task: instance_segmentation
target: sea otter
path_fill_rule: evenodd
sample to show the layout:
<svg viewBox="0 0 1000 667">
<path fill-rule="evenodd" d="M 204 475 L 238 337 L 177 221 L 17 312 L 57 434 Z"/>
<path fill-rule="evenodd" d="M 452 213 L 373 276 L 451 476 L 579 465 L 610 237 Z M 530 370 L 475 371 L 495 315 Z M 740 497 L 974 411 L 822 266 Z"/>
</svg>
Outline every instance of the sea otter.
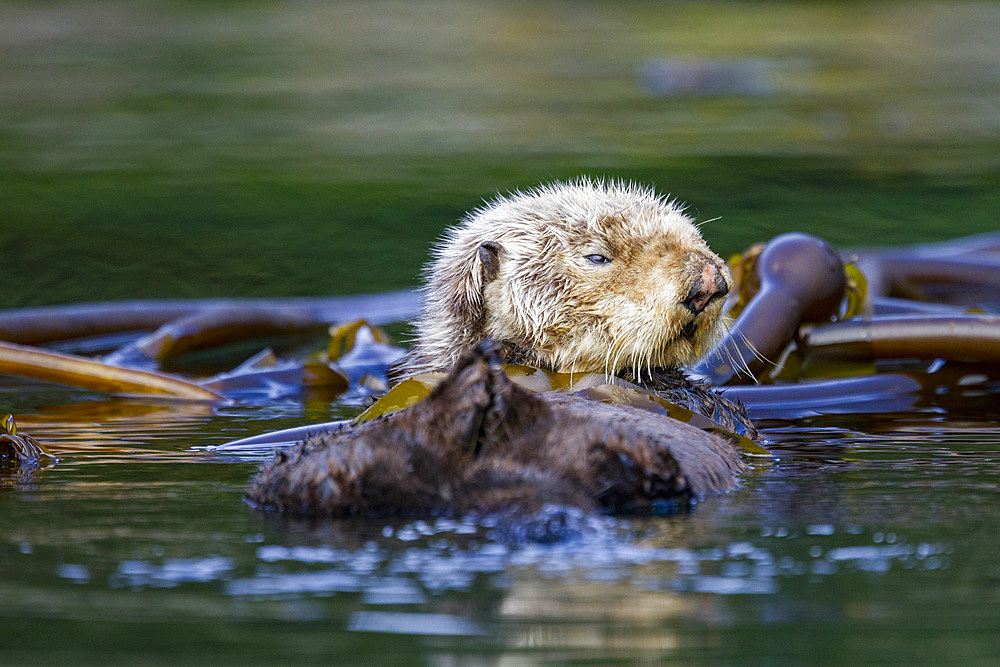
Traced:
<svg viewBox="0 0 1000 667">
<path fill-rule="evenodd" d="M 637 184 L 581 178 L 571 182 L 558 182 L 496 199 L 471 213 L 447 233 L 426 270 L 425 306 L 415 325 L 416 342 L 395 372 L 397 378 L 452 367 L 462 353 L 488 337 L 502 342 L 505 362 L 527 364 L 561 372 L 596 372 L 636 382 L 660 393 L 666 399 L 715 419 L 730 429 L 753 437 L 757 434 L 742 408 L 700 383 L 690 381 L 678 368 L 695 362 L 709 351 L 722 332 L 722 308 L 732 280 L 724 261 L 712 252 L 681 205 Z"/>
<path fill-rule="evenodd" d="M 525 528 L 537 538 L 558 537 L 545 509 L 556 506 L 591 512 L 659 512 L 732 487 L 743 464 L 733 440 L 639 407 L 598 402 L 559 392 L 533 394 L 510 383 L 501 363 L 524 363 L 561 372 L 593 372 L 643 382 L 669 398 L 751 438 L 757 436 L 743 410 L 707 387 L 689 381 L 677 367 L 697 360 L 715 340 L 731 278 L 725 264 L 710 250 L 680 206 L 636 185 L 580 179 L 498 199 L 470 215 L 447 235 L 428 270 L 425 308 L 417 323 L 417 341 L 402 366 L 403 375 L 450 369 L 448 377 L 425 399 L 400 412 L 310 438 L 263 468 L 250 484 L 247 501 L 263 509 L 305 516 L 500 515 L 505 527 Z"/>
<path fill-rule="evenodd" d="M 558 539 L 565 536 L 567 514 L 548 510 L 557 507 L 593 512 L 661 513 L 675 511 L 710 493 L 728 490 L 735 485 L 735 474 L 745 468 L 736 446 L 720 436 L 653 412 L 592 401 L 560 392 L 538 394 L 518 388 L 505 376 L 497 342 L 488 340 L 462 355 L 446 378 L 427 398 L 406 410 L 372 421 L 312 437 L 289 451 L 277 452 L 275 460 L 263 467 L 250 484 L 246 501 L 258 508 L 297 516 L 364 517 L 427 516 L 472 516 L 500 518 L 503 530 L 528 539 Z"/>
</svg>

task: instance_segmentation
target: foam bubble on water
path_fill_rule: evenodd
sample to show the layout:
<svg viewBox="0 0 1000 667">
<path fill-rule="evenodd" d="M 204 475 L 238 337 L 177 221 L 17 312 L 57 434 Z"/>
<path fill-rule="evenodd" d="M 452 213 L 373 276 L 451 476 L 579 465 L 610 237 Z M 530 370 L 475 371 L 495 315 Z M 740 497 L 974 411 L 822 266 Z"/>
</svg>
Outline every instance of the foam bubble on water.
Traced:
<svg viewBox="0 0 1000 667">
<path fill-rule="evenodd" d="M 269 596 L 312 593 L 317 594 L 328 594 L 338 592 L 358 592 L 361 587 L 361 578 L 354 574 L 340 569 L 325 570 L 290 574 L 278 574 L 266 573 L 251 578 L 237 579 L 226 582 L 224 589 L 226 594 L 237 596 Z"/>
<path fill-rule="evenodd" d="M 73 564 L 66 563 L 58 565 L 56 572 L 57 576 L 61 578 L 67 579 L 80 584 L 89 583 L 91 577 L 89 569 L 85 566 L 80 564 Z"/>
<path fill-rule="evenodd" d="M 211 582 L 221 578 L 234 568 L 232 559 L 219 556 L 210 556 L 204 558 L 166 559 L 160 565 L 142 560 L 128 560 L 120 563 L 116 573 L 112 577 L 111 582 L 113 586 L 145 587 L 174 587 L 182 583 L 193 582 Z"/>
<path fill-rule="evenodd" d="M 374 632 L 400 634 L 453 636 L 471 636 L 485 634 L 477 624 L 463 617 L 445 614 L 363 611 L 353 613 L 349 619 L 347 629 L 356 632 Z"/>
</svg>

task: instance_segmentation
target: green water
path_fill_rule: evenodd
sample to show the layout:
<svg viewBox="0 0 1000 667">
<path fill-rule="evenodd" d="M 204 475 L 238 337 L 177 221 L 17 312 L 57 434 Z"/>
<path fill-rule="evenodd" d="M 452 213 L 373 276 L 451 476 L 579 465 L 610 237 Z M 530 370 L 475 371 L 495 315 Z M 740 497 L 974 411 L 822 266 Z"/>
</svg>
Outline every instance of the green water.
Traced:
<svg viewBox="0 0 1000 667">
<path fill-rule="evenodd" d="M 6 276 L 0 307 L 137 297 L 316 295 L 376 291 L 414 285 L 430 245 L 444 227 L 498 192 L 585 174 L 643 181 L 688 203 L 712 246 L 725 255 L 786 230 L 812 231 L 839 245 L 905 243 L 995 229 L 1000 193 L 999 7 L 992 3 L 553 3 L 189 3 L 132 1 L 0 3 L 0 231 L 0 263 Z M 643 72 L 663 60 L 680 68 L 735 71 L 729 93 L 702 86 L 657 95 Z"/>
<path fill-rule="evenodd" d="M 840 246 L 886 245 L 947 238 L 1000 228 L 1000 4 L 930 3 L 190 3 L 186 2 L 0 2 L 0 307 L 144 297 L 283 296 L 382 291 L 415 285 L 429 246 L 446 225 L 497 192 L 587 173 L 644 181 L 687 202 L 712 246 L 723 255 L 790 229 L 814 232 Z M 997 375 L 988 370 L 947 401 L 926 397 L 907 409 L 875 415 L 828 415 L 762 424 L 781 460 L 747 475 L 738 491 L 702 502 L 690 516 L 597 522 L 587 538 L 560 545 L 510 547 L 491 541 L 488 528 L 445 522 L 288 524 L 257 514 L 241 503 L 242 489 L 266 452 L 221 455 L 206 448 L 256 433 L 342 417 L 358 406 L 287 399 L 214 408 L 117 400 L 0 377 L 0 408 L 60 457 L 58 466 L 31 476 L 5 478 L 0 487 L 0 663 L 217 662 L 435 663 L 586 662 L 994 663 L 1000 636 Z M 740 75 L 727 91 L 698 88 L 655 94 L 643 73 L 661 59 Z"/>
<path fill-rule="evenodd" d="M 238 406 L 214 410 L 90 401 L 21 387 L 19 400 L 37 408 L 22 411 L 21 428 L 47 443 L 62 459 L 56 467 L 0 491 L 0 601 L 4 662 L 210 661 L 375 663 L 620 660 L 985 663 L 995 659 L 1000 613 L 996 496 L 1000 431 L 993 416 L 945 415 L 928 407 L 875 416 L 832 416 L 764 424 L 779 462 L 753 470 L 736 492 L 704 501 L 689 515 L 653 519 L 600 521 L 586 537 L 558 545 L 502 545 L 490 540 L 488 529 L 449 521 L 386 523 L 285 522 L 253 512 L 240 501 L 247 478 L 268 454 L 258 451 L 235 457 L 200 449 L 274 428 L 330 418 L 330 412 L 303 405 Z"/>
</svg>

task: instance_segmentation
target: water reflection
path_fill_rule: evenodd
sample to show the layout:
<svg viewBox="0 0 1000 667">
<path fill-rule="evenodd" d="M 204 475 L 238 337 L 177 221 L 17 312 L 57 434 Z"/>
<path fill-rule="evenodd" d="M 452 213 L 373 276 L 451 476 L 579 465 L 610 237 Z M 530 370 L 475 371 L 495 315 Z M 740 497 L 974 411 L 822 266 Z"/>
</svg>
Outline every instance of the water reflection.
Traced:
<svg viewBox="0 0 1000 667">
<path fill-rule="evenodd" d="M 228 462 L 205 445 L 274 426 L 252 406 L 227 406 L 225 415 L 184 414 L 171 406 L 125 410 L 98 426 L 87 420 L 102 409 L 95 406 L 75 411 L 43 409 L 29 420 L 65 458 L 31 494 L 0 496 L 0 551 L 7 576 L 0 597 L 7 616 L 40 612 L 86 618 L 96 607 L 104 618 L 142 614 L 152 634 L 176 622 L 235 623 L 237 618 L 289 623 L 284 632 L 308 632 L 346 642 L 345 636 L 462 641 L 466 649 L 493 655 L 507 651 L 582 657 L 677 655 L 710 650 L 712 634 L 804 622 L 828 623 L 876 617 L 909 624 L 919 612 L 903 600 L 930 584 L 961 610 L 968 580 L 984 583 L 993 542 L 976 537 L 999 517 L 988 501 L 997 494 L 995 455 L 1000 437 L 997 424 L 960 420 L 952 423 L 920 411 L 877 415 L 815 417 L 767 423 L 766 434 L 780 460 L 746 475 L 740 490 L 700 503 L 691 515 L 631 519 L 599 517 L 577 538 L 556 544 L 498 542 L 490 523 L 455 520 L 300 522 L 255 513 L 240 502 L 244 484 L 266 452 L 247 453 Z M 447 657 L 452 649 L 428 645 L 423 650 Z M 233 636 L 252 643 L 254 638 L 229 624 Z M 79 436 L 87 428 L 100 430 L 102 437 Z M 89 604 L 72 592 L 87 593 Z"/>
<path fill-rule="evenodd" d="M 476 624 L 462 617 L 443 614 L 435 614 L 374 611 L 376 612 L 355 612 L 349 620 L 347 630 L 356 632 L 360 631 L 403 634 L 440 635 L 480 635 L 485 633 Z"/>
<path fill-rule="evenodd" d="M 430 530 L 427 522 L 402 526 L 397 533 L 421 532 L 426 537 L 416 544 L 391 538 L 368 542 L 362 549 L 298 546 L 266 545 L 256 548 L 257 572 L 253 577 L 229 578 L 232 562 L 216 557 L 152 563 L 127 561 L 119 566 L 119 574 L 131 585 L 147 585 L 151 582 L 206 581 L 206 573 L 223 582 L 226 595 L 259 597 L 323 595 L 364 592 L 364 604 L 421 604 L 442 592 L 470 590 L 484 575 L 504 575 L 493 582 L 506 590 L 501 615 L 545 614 L 551 609 L 543 602 L 531 599 L 532 584 L 520 591 L 521 581 L 556 580 L 574 583 L 573 591 L 588 591 L 595 585 L 627 584 L 643 591 L 708 593 L 718 595 L 780 593 L 783 579 L 861 572 L 886 573 L 895 568 L 933 570 L 949 566 L 952 547 L 942 543 L 909 543 L 904 536 L 878 531 L 869 533 L 854 526 L 840 532 L 831 524 L 815 524 L 794 533 L 785 528 L 765 526 L 755 541 L 740 541 L 703 549 L 664 546 L 656 534 L 631 541 L 628 522 L 619 522 L 607 533 L 555 545 L 525 544 L 514 546 L 466 539 L 471 530 L 461 530 L 459 540 L 451 529 Z M 809 542 L 806 554 L 796 558 L 769 547 L 775 539 Z M 561 610 L 560 617 L 581 618 L 612 613 L 608 609 L 579 605 Z M 623 607 L 621 615 L 631 614 Z"/>
</svg>

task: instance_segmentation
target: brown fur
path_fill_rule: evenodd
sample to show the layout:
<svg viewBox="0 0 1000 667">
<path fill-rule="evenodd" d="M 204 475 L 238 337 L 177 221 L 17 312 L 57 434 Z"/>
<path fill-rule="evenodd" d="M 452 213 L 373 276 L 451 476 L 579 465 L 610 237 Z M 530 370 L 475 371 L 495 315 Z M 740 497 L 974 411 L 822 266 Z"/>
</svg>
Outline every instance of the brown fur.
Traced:
<svg viewBox="0 0 1000 667">
<path fill-rule="evenodd" d="M 585 511 L 640 512 L 656 511 L 664 503 L 686 504 L 690 499 L 731 488 L 744 464 L 733 446 L 721 438 L 669 418 L 558 393 L 534 394 L 517 388 L 504 376 L 496 344 L 489 340 L 461 359 L 446 380 L 426 399 L 411 408 L 370 423 L 315 437 L 286 452 L 281 452 L 252 481 L 246 497 L 255 507 L 306 516 L 353 516 L 502 515 L 526 518 L 551 505 L 576 507 Z"/>
</svg>

